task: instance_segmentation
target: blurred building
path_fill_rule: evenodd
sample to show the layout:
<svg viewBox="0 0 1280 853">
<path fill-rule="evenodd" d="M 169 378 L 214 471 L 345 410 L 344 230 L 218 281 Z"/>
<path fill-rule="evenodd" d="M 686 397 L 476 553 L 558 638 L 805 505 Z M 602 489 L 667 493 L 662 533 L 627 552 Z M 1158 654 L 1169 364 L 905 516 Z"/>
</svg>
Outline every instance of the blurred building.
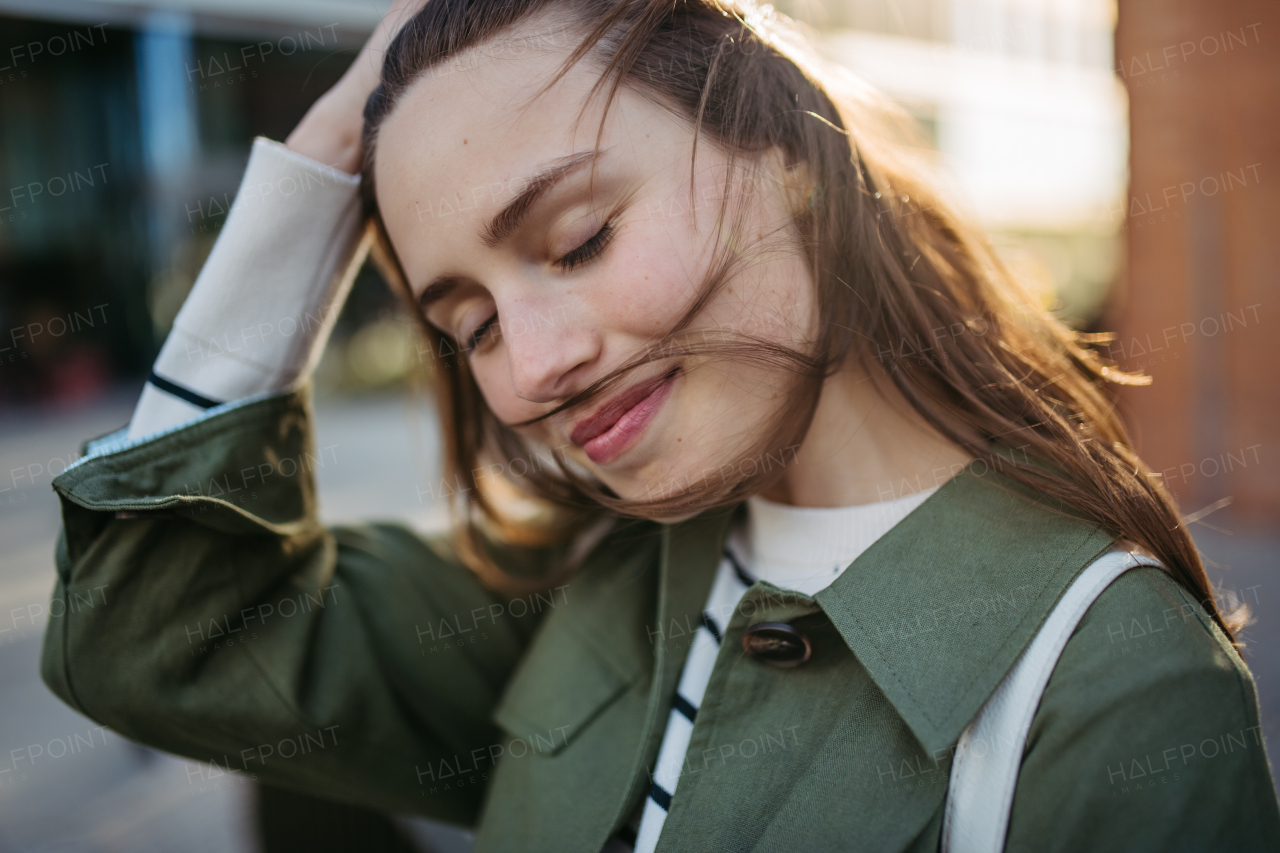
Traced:
<svg viewBox="0 0 1280 853">
<path fill-rule="evenodd" d="M 1280 187 L 1274 172 L 1280 153 L 1280 53 L 1274 44 L 1280 29 L 1280 5 L 1266 0 L 1160 0 L 1120 0 L 1116 47 L 1116 71 L 1128 89 L 1131 115 L 1130 183 L 1123 210 L 1128 252 L 1126 285 L 1114 305 L 1115 360 L 1153 375 L 1154 386 L 1124 394 L 1123 403 L 1143 456 L 1164 477 L 1188 513 L 1199 513 L 1230 499 L 1234 517 L 1274 528 L 1280 520 L 1280 485 L 1274 461 L 1280 429 L 1280 350 L 1275 329 L 1276 296 L 1280 291 Z"/>
<path fill-rule="evenodd" d="M 1057 297 L 1059 314 L 1079 327 L 1097 319 L 1119 266 L 1127 145 L 1125 92 L 1112 71 L 1113 2 L 1107 0 L 788 0 L 778 7 L 818 30 L 825 55 L 893 97 L 919 120 L 954 183 L 953 194 L 986 225 L 1009 264 Z"/>
<path fill-rule="evenodd" d="M 312 100 L 336 79 L 389 0 L 0 0 L 7 69 L 0 69 L 0 185 L 13 190 L 0 218 L 0 329 L 18 330 L 0 353 L 0 399 L 84 400 L 113 381 L 145 373 L 226 217 L 254 134 L 283 138 Z M 1124 93 L 1111 70 L 1111 0 L 784 0 L 779 7 L 816 29 L 825 54 L 896 98 L 917 117 L 955 183 L 954 192 L 992 230 L 1007 261 L 1058 298 L 1061 315 L 1082 326 L 1096 318 L 1118 268 L 1126 142 Z M 411 357 L 410 335 L 371 273 L 359 284 L 317 378 L 323 387 L 368 387 L 398 380 Z M 95 327 L 80 320 L 94 309 L 101 315 Z M 76 333 L 52 335 L 69 319 Z"/>
<path fill-rule="evenodd" d="M 332 0 L 161 0 L 131 3 L 81 0 L 0 0 L 0 399 L 71 403 L 88 400 L 121 380 L 137 381 L 150 365 L 225 219 L 255 135 L 283 139 L 316 97 L 336 81 L 389 3 L 384 0 L 339 3 Z M 384 293 L 367 278 L 351 306 L 356 315 L 382 310 Z M 364 374 L 385 377 L 386 346 L 362 347 Z M 340 342 L 355 331 L 348 322 L 339 335 Z"/>
</svg>

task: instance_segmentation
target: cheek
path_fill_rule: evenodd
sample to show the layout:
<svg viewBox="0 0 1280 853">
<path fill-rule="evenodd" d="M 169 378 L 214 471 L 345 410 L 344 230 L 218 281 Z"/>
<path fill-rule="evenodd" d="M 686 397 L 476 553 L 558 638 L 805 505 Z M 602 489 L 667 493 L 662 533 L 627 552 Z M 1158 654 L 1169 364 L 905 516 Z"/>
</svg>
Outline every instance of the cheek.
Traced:
<svg viewBox="0 0 1280 853">
<path fill-rule="evenodd" d="M 701 281 L 701 269 L 694 261 L 698 252 L 687 237 L 683 243 L 669 236 L 664 229 L 649 228 L 638 233 L 615 253 L 596 287 L 584 288 L 583 299 L 589 313 L 606 333 L 619 334 L 646 343 L 661 339 L 682 316 L 696 294 Z"/>
<path fill-rule="evenodd" d="M 794 255 L 765 266 L 757 286 L 757 301 L 756 310 L 744 312 L 744 324 L 756 327 L 743 329 L 768 339 L 779 341 L 800 349 L 805 349 L 808 342 L 815 339 L 819 331 L 819 319 L 817 309 L 817 295 L 811 270 L 803 258 Z"/>
<path fill-rule="evenodd" d="M 605 337 L 613 339 L 613 356 L 624 360 L 637 350 L 661 340 L 684 315 L 701 289 L 709 264 L 713 247 L 687 208 L 681 215 L 654 215 L 633 220 L 625 225 L 599 273 L 590 276 L 570 294 Z"/>
<path fill-rule="evenodd" d="M 690 204 L 687 184 L 679 183 L 646 207 L 660 213 L 632 224 L 633 235 L 601 284 L 597 316 L 610 318 L 609 329 L 628 332 L 644 343 L 656 342 L 672 328 L 700 293 L 708 274 L 727 261 L 731 276 L 692 321 L 691 330 L 714 328 L 800 347 L 815 334 L 817 323 L 813 277 L 799 250 L 784 200 L 752 197 L 734 198 L 728 207 L 732 224 L 718 223 L 722 200 L 718 186 L 699 184 L 695 203 Z"/>
</svg>

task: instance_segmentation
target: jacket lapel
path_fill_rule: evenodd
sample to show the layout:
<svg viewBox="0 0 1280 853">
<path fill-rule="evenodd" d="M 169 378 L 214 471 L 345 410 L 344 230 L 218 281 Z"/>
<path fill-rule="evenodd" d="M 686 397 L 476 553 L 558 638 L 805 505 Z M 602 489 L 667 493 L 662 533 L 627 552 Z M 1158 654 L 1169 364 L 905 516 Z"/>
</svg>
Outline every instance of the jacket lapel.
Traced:
<svg viewBox="0 0 1280 853">
<path fill-rule="evenodd" d="M 929 753 L 951 747 L 1029 643 L 1074 576 L 1113 543 L 1113 535 L 1054 506 L 999 473 L 977 476 L 966 471 L 949 481 L 902 522 L 868 549 L 817 599 L 851 649 Z"/>
<path fill-rule="evenodd" d="M 730 512 L 719 511 L 663 528 L 657 537 L 647 524 L 611 534 L 583 572 L 567 586 L 564 603 L 547 614 L 495 712 L 494 721 L 513 737 L 527 738 L 537 732 L 552 744 L 537 755 L 501 765 L 491 788 L 476 850 L 522 849 L 528 851 L 600 850 L 647 791 L 648 767 L 656 758 L 672 695 L 714 577 Z"/>
<path fill-rule="evenodd" d="M 641 748 L 638 753 L 628 805 L 647 789 L 648 769 L 656 759 L 678 681 L 718 568 L 733 510 L 727 509 L 706 513 L 689 521 L 663 528 L 656 630 L 650 634 L 654 649 L 654 676 L 649 693 Z"/>
<path fill-rule="evenodd" d="M 625 824 L 648 790 L 650 769 L 657 758 L 676 686 L 715 576 L 733 510 L 727 509 L 705 513 L 688 521 L 663 527 L 660 546 L 657 607 L 653 625 L 646 625 L 645 632 L 652 649 L 652 670 L 635 752 L 628 775 L 629 781 L 615 805 L 609 834 Z"/>
</svg>

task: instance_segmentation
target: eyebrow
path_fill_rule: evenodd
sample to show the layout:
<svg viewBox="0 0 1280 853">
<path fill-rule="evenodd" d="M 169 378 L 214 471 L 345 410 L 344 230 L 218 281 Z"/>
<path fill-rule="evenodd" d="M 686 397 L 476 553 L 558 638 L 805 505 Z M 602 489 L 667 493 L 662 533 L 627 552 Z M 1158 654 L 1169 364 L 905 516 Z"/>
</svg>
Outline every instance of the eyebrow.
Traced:
<svg viewBox="0 0 1280 853">
<path fill-rule="evenodd" d="M 588 163 L 592 162 L 605 152 L 595 150 L 576 153 L 553 161 L 526 181 L 524 189 L 496 215 L 480 232 L 480 237 L 486 246 L 495 248 L 508 238 L 520 225 L 534 204 L 551 188 Z M 436 278 L 426 287 L 417 299 L 420 309 L 425 311 L 428 306 L 444 297 L 463 281 L 459 277 L 446 274 Z"/>
<path fill-rule="evenodd" d="M 493 218 L 481 233 L 481 240 L 491 248 L 496 248 L 520 225 L 530 209 L 547 190 L 599 156 L 599 151 L 585 151 L 559 159 L 527 180 L 525 188 Z"/>
</svg>

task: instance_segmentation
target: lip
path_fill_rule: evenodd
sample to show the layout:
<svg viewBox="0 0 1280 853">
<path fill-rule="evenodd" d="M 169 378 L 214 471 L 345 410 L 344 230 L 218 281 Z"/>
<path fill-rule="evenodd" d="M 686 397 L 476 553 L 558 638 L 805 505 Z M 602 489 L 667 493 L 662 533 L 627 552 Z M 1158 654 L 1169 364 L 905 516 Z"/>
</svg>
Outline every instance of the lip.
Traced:
<svg viewBox="0 0 1280 853">
<path fill-rule="evenodd" d="M 662 406 L 679 372 L 678 368 L 655 378 L 641 382 L 605 403 L 595 414 L 579 422 L 569 436 L 571 442 L 583 448 L 593 463 L 600 465 L 606 464 L 621 455 L 640 435 Z"/>
</svg>

